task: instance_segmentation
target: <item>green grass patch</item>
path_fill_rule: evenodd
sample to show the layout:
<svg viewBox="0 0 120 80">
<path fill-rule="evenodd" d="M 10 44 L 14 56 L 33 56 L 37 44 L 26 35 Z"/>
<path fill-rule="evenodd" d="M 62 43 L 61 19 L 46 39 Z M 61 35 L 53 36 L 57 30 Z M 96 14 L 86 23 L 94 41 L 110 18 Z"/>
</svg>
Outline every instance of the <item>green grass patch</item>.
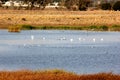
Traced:
<svg viewBox="0 0 120 80">
<path fill-rule="evenodd" d="M 101 26 L 99 26 L 98 30 L 104 31 L 108 31 L 108 29 L 109 27 L 105 25 Z"/>
<path fill-rule="evenodd" d="M 120 31 L 120 25 L 113 25 L 111 28 L 112 31 Z"/>
<path fill-rule="evenodd" d="M 24 30 L 34 30 L 38 29 L 43 30 L 82 30 L 82 27 L 74 26 L 75 27 L 71 26 L 39 26 L 25 25 L 21 25 L 21 29 Z"/>
<path fill-rule="evenodd" d="M 24 30 L 31 30 L 36 29 L 36 27 L 31 25 L 21 25 L 21 29 Z"/>
<path fill-rule="evenodd" d="M 120 25 L 116 25 L 110 26 L 103 25 L 99 26 L 95 25 L 87 26 L 38 26 L 26 25 L 22 25 L 20 26 L 22 30 L 83 30 L 96 31 L 120 31 Z"/>
</svg>

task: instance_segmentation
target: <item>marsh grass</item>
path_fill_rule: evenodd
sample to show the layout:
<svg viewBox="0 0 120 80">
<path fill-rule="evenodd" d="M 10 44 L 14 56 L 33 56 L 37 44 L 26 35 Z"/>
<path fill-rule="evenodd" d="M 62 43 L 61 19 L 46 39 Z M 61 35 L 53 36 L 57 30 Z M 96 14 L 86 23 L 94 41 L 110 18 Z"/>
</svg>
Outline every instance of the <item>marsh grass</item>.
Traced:
<svg viewBox="0 0 120 80">
<path fill-rule="evenodd" d="M 13 26 L 9 26 L 8 31 L 10 32 L 12 28 L 15 33 L 18 29 L 18 33 L 20 30 L 83 30 L 96 31 L 120 31 L 120 26 L 118 25 L 108 26 L 104 25 L 98 26 L 94 25 L 90 26 L 39 26 L 25 25 L 11 25 Z M 16 31 L 14 31 L 15 28 Z"/>
<path fill-rule="evenodd" d="M 120 31 L 120 25 L 113 25 L 110 30 L 115 31 Z"/>
<path fill-rule="evenodd" d="M 111 27 L 104 25 L 100 26 L 96 26 L 94 25 L 92 26 L 88 26 L 88 30 L 101 31 L 109 31 L 107 30 Z"/>
<path fill-rule="evenodd" d="M 29 30 L 36 29 L 36 27 L 31 25 L 20 25 L 19 28 L 20 26 L 22 30 Z"/>
<path fill-rule="evenodd" d="M 27 70 L 13 71 L 0 71 L 0 80 L 120 80 L 120 75 L 118 74 L 119 75 L 111 73 L 106 73 L 90 74 L 85 74 L 79 75 L 74 73 L 63 71 L 65 70 L 58 70 L 54 69 L 56 70 L 52 70 L 38 71 L 31 71 Z"/>
<path fill-rule="evenodd" d="M 38 26 L 38 29 L 47 30 L 52 30 L 50 29 L 55 30 L 81 30 L 82 28 L 81 27 L 73 26 Z"/>
<path fill-rule="evenodd" d="M 120 26 L 118 25 L 108 26 L 104 25 L 98 26 L 94 25 L 90 26 L 39 26 L 25 25 L 20 25 L 19 27 L 23 30 L 83 30 L 96 31 L 120 31 Z"/>
<path fill-rule="evenodd" d="M 21 26 L 17 25 L 12 25 L 8 27 L 8 32 L 20 32 L 21 30 Z"/>
<path fill-rule="evenodd" d="M 45 30 L 82 30 L 82 27 L 76 26 L 39 26 L 25 25 L 20 25 L 22 26 L 18 26 L 23 30 L 38 30 L 36 29 Z"/>
</svg>

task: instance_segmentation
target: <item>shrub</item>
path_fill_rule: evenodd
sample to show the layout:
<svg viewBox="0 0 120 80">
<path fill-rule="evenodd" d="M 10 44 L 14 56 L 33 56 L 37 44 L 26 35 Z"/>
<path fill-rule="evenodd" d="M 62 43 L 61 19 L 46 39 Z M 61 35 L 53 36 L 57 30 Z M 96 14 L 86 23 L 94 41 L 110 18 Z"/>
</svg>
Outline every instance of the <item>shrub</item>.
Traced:
<svg viewBox="0 0 120 80">
<path fill-rule="evenodd" d="M 98 28 L 104 31 L 107 31 L 108 30 L 108 26 L 102 25 L 104 26 L 101 26 Z"/>
<path fill-rule="evenodd" d="M 117 11 L 118 9 L 120 12 L 120 1 L 117 1 L 113 6 L 113 10 Z"/>
<path fill-rule="evenodd" d="M 120 28 L 120 25 L 114 25 L 111 27 L 116 28 Z"/>
<path fill-rule="evenodd" d="M 79 7 L 79 10 L 84 11 L 88 10 L 87 9 L 86 6 L 83 5 Z"/>
<path fill-rule="evenodd" d="M 93 30 L 97 30 L 99 28 L 97 26 L 93 25 L 89 27 L 91 28 L 89 29 Z"/>
<path fill-rule="evenodd" d="M 11 20 L 11 18 L 7 18 L 7 20 Z"/>
<path fill-rule="evenodd" d="M 26 21 L 26 18 L 23 18 L 20 20 L 25 21 Z"/>
<path fill-rule="evenodd" d="M 111 30 L 116 31 L 120 31 L 120 25 L 113 25 L 111 29 Z"/>
<path fill-rule="evenodd" d="M 74 11 L 78 10 L 78 6 L 76 5 L 74 5 L 71 7 L 73 11 Z"/>
<path fill-rule="evenodd" d="M 106 10 L 110 10 L 111 8 L 111 4 L 109 3 L 105 3 L 101 5 L 101 9 Z"/>
<path fill-rule="evenodd" d="M 34 26 L 28 25 L 22 25 L 22 29 L 25 30 L 29 30 L 36 29 Z"/>
<path fill-rule="evenodd" d="M 17 25 L 12 25 L 14 26 L 9 26 L 8 28 L 8 32 L 20 32 L 21 28 L 21 26 Z"/>
<path fill-rule="evenodd" d="M 43 30 L 47 29 L 47 26 L 42 26 L 41 29 Z"/>
</svg>

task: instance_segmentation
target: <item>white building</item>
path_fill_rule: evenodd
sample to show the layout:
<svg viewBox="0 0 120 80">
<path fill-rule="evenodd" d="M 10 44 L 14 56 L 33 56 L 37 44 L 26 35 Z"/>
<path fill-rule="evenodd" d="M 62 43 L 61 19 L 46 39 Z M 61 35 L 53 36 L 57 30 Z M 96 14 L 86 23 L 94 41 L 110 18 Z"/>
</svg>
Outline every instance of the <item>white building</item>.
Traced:
<svg viewBox="0 0 120 80">
<path fill-rule="evenodd" d="M 7 6 L 8 7 L 12 6 L 17 7 L 24 6 L 22 7 L 27 7 L 28 5 L 29 4 L 24 4 L 24 2 L 22 1 L 6 1 L 8 2 L 4 2 L 6 3 L 2 5 L 3 7 Z"/>
<path fill-rule="evenodd" d="M 48 8 L 55 8 L 59 7 L 59 3 L 57 2 L 52 2 L 54 3 L 50 3 L 45 7 Z"/>
</svg>

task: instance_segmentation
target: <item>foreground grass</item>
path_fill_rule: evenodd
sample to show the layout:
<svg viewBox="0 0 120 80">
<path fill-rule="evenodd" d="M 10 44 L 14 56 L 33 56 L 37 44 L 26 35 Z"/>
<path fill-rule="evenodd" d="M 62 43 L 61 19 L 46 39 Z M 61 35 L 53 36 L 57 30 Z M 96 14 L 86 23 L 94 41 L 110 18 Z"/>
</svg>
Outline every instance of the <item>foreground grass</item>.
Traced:
<svg viewBox="0 0 120 80">
<path fill-rule="evenodd" d="M 120 80 L 120 75 L 118 75 L 110 73 L 103 73 L 93 74 L 79 75 L 72 73 L 61 70 L 54 70 L 40 71 L 34 71 L 23 70 L 19 71 L 1 71 L 0 74 L 0 80 Z"/>
</svg>

